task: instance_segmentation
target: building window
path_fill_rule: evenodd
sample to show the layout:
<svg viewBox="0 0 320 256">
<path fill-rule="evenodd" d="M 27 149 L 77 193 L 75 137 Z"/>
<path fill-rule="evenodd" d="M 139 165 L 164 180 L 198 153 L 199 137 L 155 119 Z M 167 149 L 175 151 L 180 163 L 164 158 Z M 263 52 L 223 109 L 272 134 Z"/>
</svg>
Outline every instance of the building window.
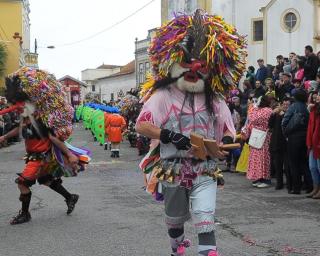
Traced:
<svg viewBox="0 0 320 256">
<path fill-rule="evenodd" d="M 145 74 L 144 73 L 144 63 L 140 63 L 139 66 L 139 82 L 140 84 L 144 83 Z"/>
<path fill-rule="evenodd" d="M 284 31 L 290 33 L 291 33 L 297 30 L 299 26 L 300 22 L 300 17 L 299 12 L 294 9 L 288 9 L 282 14 L 281 19 L 281 25 Z"/>
<path fill-rule="evenodd" d="M 149 72 L 150 70 L 150 63 L 148 62 L 145 63 L 145 68 L 146 72 Z"/>
<path fill-rule="evenodd" d="M 257 20 L 253 20 L 253 41 L 257 42 L 262 41 L 263 41 L 263 20 L 261 19 Z"/>
<path fill-rule="evenodd" d="M 297 17 L 294 13 L 290 12 L 286 14 L 284 18 L 284 22 L 286 26 L 289 30 L 291 30 L 296 26 L 297 22 Z"/>
<path fill-rule="evenodd" d="M 92 85 L 92 92 L 95 92 L 95 85 Z"/>
</svg>

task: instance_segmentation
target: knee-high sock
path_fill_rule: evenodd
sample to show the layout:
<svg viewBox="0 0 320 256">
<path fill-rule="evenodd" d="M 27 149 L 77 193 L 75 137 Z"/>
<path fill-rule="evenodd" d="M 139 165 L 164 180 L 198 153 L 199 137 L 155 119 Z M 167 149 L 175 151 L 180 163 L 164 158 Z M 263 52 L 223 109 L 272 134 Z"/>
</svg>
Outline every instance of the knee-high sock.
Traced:
<svg viewBox="0 0 320 256">
<path fill-rule="evenodd" d="M 70 199 L 71 195 L 62 185 L 60 181 L 54 180 L 50 185 L 49 187 L 56 192 L 63 196 L 66 200 Z"/>
<path fill-rule="evenodd" d="M 213 250 L 215 251 L 216 250 L 216 246 L 215 233 L 213 230 L 212 232 L 206 233 L 202 233 L 198 234 L 199 243 L 198 247 L 198 251 L 199 255 L 201 255 L 208 256 L 209 252 Z"/>
<path fill-rule="evenodd" d="M 184 238 L 184 228 L 182 224 L 181 226 L 173 228 L 169 228 L 168 231 L 169 236 L 170 238 L 170 242 L 173 254 L 174 255 L 176 254 L 177 250 L 178 247 L 181 242 L 183 242 Z"/>
<path fill-rule="evenodd" d="M 30 190 L 30 192 L 26 194 L 20 194 L 19 200 L 20 200 L 22 204 L 22 209 L 20 210 L 24 213 L 27 213 L 29 211 L 30 201 L 31 203 L 31 198 L 32 194 Z"/>
</svg>

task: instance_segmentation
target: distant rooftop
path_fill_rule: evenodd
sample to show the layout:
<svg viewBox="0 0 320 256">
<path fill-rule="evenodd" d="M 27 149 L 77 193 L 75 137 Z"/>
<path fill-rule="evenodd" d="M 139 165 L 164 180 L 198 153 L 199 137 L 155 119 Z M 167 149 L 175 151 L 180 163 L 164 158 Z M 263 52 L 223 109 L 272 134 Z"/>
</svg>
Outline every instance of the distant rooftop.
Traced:
<svg viewBox="0 0 320 256">
<path fill-rule="evenodd" d="M 98 65 L 97 69 L 110 69 L 119 68 L 122 66 L 116 65 L 103 64 L 99 66 Z"/>
<path fill-rule="evenodd" d="M 132 61 L 125 65 L 121 67 L 120 68 L 120 72 L 118 72 L 114 74 L 104 77 L 99 78 L 99 80 L 102 79 L 110 78 L 112 77 L 116 77 L 118 76 L 130 74 L 135 72 L 135 60 Z"/>
</svg>

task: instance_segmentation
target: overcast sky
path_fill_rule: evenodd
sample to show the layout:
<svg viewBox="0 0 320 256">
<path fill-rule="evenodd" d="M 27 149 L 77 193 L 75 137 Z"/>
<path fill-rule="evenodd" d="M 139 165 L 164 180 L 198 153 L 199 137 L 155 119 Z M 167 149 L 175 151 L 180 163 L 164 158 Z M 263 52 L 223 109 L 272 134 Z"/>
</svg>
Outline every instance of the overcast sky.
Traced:
<svg viewBox="0 0 320 256">
<path fill-rule="evenodd" d="M 80 40 L 98 32 L 123 19 L 150 1 L 150 0 L 67 0 L 30 0 L 31 38 L 32 52 L 34 37 L 38 40 L 39 67 L 47 70 L 53 73 L 59 78 L 67 74 L 79 79 L 81 78 L 81 70 L 88 68 L 95 68 L 103 63 L 107 64 L 124 65 L 134 59 L 134 44 L 135 38 L 144 39 L 147 35 L 148 30 L 159 26 L 161 21 L 161 0 L 156 0 L 138 13 L 123 23 L 104 33 L 87 41 L 70 46 L 62 47 L 58 45 Z M 50 45 L 56 45 L 55 49 L 40 48 Z"/>
</svg>

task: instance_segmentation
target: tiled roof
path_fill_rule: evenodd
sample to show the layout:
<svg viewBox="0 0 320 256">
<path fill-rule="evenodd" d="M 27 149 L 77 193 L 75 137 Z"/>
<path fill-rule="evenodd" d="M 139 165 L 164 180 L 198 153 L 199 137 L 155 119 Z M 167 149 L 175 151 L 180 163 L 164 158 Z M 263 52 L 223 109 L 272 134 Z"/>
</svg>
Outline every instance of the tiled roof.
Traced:
<svg viewBox="0 0 320 256">
<path fill-rule="evenodd" d="M 119 68 L 120 67 L 121 69 L 121 66 L 115 65 L 101 64 L 103 65 L 98 66 L 97 69 L 110 69 Z"/>
<path fill-rule="evenodd" d="M 60 82 L 66 79 L 69 79 L 74 81 L 80 84 L 80 85 L 84 85 L 82 86 L 87 87 L 88 85 L 86 83 L 79 80 L 69 75 L 65 75 L 65 76 L 57 80 Z"/>
<path fill-rule="evenodd" d="M 99 81 L 100 79 L 104 79 L 113 77 L 117 77 L 118 76 L 130 74 L 135 72 L 135 60 L 132 61 L 125 65 L 120 68 L 120 72 L 113 74 L 112 75 L 100 78 L 99 77 Z"/>
</svg>

